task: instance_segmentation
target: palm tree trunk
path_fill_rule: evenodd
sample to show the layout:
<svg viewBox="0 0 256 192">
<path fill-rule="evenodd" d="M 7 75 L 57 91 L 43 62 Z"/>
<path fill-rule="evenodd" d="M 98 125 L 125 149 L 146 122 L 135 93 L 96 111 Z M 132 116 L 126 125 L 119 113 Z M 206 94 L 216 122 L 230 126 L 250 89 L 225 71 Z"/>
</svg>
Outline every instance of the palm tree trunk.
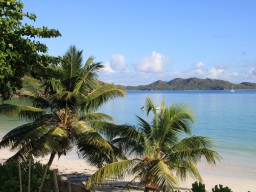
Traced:
<svg viewBox="0 0 256 192">
<path fill-rule="evenodd" d="M 57 170 L 55 170 L 57 169 L 53 170 L 54 184 L 55 192 L 59 192 L 58 182 L 57 175 Z"/>
<path fill-rule="evenodd" d="M 50 158 L 47 164 L 46 165 L 43 176 L 41 184 L 39 188 L 38 192 L 42 192 L 41 191 L 43 187 L 47 172 L 51 165 L 53 161 L 56 154 L 54 151 L 52 154 L 51 152 Z"/>
<path fill-rule="evenodd" d="M 66 125 L 68 117 L 68 107 L 66 102 L 65 112 L 64 125 Z"/>
<path fill-rule="evenodd" d="M 31 160 L 32 156 L 30 155 L 29 159 L 29 163 L 28 176 L 28 192 L 30 192 L 31 186 Z"/>
<path fill-rule="evenodd" d="M 18 160 L 18 164 L 19 176 L 20 188 L 20 192 L 22 192 L 22 182 L 21 169 L 20 163 Z"/>
</svg>

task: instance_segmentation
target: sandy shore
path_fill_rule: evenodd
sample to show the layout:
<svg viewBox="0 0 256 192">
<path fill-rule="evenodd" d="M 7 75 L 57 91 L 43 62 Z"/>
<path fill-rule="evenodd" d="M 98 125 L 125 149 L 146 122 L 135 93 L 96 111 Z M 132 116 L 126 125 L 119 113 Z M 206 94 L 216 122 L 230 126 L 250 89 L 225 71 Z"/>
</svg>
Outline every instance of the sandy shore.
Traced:
<svg viewBox="0 0 256 192">
<path fill-rule="evenodd" d="M 208 166 L 203 163 L 199 165 L 200 172 L 204 180 L 204 182 L 208 191 L 211 191 L 211 188 L 218 184 L 222 184 L 223 186 L 227 186 L 233 190 L 233 192 L 256 192 L 256 170 L 242 170 L 235 167 L 231 167 L 225 166 L 225 162 L 220 162 L 217 166 L 213 167 Z M 57 158 L 53 161 L 52 169 L 58 169 L 60 173 L 65 174 L 74 174 L 79 173 L 90 174 L 94 173 L 97 169 L 87 164 L 84 160 L 80 160 L 74 153 L 71 153 L 66 156 L 59 159 Z M 0 149 L 0 163 L 3 163 L 7 158 L 11 156 L 12 153 L 7 149 Z M 195 182 L 191 178 L 185 182 L 181 183 L 181 187 L 191 188 L 191 183 Z M 49 160 L 46 156 L 45 158 L 38 159 L 40 162 L 45 163 Z"/>
</svg>

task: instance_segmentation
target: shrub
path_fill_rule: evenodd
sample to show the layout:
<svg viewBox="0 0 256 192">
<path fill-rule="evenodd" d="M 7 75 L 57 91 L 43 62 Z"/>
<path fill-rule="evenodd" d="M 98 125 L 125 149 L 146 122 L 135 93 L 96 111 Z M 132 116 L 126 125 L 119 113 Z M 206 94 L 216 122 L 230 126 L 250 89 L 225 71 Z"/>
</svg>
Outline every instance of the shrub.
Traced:
<svg viewBox="0 0 256 192">
<path fill-rule="evenodd" d="M 19 175 L 18 166 L 17 162 L 9 162 L 4 164 L 0 164 L 0 191 L 7 192 L 15 192 L 19 191 Z M 41 183 L 41 179 L 43 175 L 45 166 L 38 162 L 32 162 L 31 171 L 31 191 L 36 191 L 39 187 Z M 23 191 L 28 191 L 28 162 L 24 162 L 22 163 L 21 164 L 21 169 L 22 185 Z M 49 170 L 47 174 L 47 178 L 51 178 L 50 177 L 52 171 Z"/>
<path fill-rule="evenodd" d="M 212 188 L 212 192 L 232 192 L 232 190 L 231 189 L 227 187 L 223 187 L 223 185 L 219 184 L 219 186 L 215 185 L 215 186 L 216 187 Z"/>
<path fill-rule="evenodd" d="M 203 184 L 200 182 L 194 182 L 192 185 L 192 192 L 206 192 L 205 188 L 205 184 Z"/>
</svg>

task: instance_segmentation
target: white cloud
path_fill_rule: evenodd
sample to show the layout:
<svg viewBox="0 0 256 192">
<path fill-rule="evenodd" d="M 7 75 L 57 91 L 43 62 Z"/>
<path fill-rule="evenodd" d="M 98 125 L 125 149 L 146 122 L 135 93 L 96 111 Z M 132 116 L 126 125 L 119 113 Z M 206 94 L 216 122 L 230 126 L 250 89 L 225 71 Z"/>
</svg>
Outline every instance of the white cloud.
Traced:
<svg viewBox="0 0 256 192">
<path fill-rule="evenodd" d="M 256 75 L 256 67 L 252 67 L 249 71 L 250 74 L 255 75 Z"/>
<path fill-rule="evenodd" d="M 109 73 L 113 73 L 118 72 L 125 71 L 125 57 L 123 55 L 119 54 L 116 54 L 112 55 L 112 56 L 110 61 L 103 64 L 104 66 L 103 70 L 102 71 L 102 72 Z"/>
<path fill-rule="evenodd" d="M 202 69 L 196 69 L 195 72 L 195 74 L 201 75 L 204 74 L 205 71 Z"/>
<path fill-rule="evenodd" d="M 102 72 L 109 73 L 113 73 L 114 71 L 111 67 L 109 62 L 102 64 L 104 65 L 104 69 L 103 67 Z"/>
<path fill-rule="evenodd" d="M 150 56 L 146 57 L 139 63 L 138 63 L 136 67 L 135 67 L 137 71 L 144 72 L 148 72 L 159 73 L 164 71 L 164 65 L 166 61 L 166 60 L 165 56 L 161 54 L 156 52 L 152 52 Z"/>
<path fill-rule="evenodd" d="M 252 82 L 256 82 L 256 64 L 252 64 L 244 67 L 242 70 L 236 69 L 236 71 L 232 70 L 232 68 L 225 66 L 227 65 L 210 66 L 206 63 L 200 61 L 194 65 L 191 69 L 183 70 L 175 70 L 174 65 L 171 71 L 166 70 L 167 62 L 168 61 L 165 56 L 161 54 L 156 52 L 152 52 L 152 54 L 146 57 L 139 62 L 135 68 L 137 70 L 131 70 L 127 64 L 125 71 L 117 71 L 123 69 L 124 59 L 122 56 L 112 55 L 112 63 L 119 63 L 121 66 L 111 66 L 111 62 L 104 63 L 105 67 L 100 75 L 100 79 L 105 82 L 109 82 L 117 84 L 128 85 L 145 85 L 153 82 L 158 80 L 169 81 L 175 78 L 187 78 L 196 77 L 205 79 L 206 78 L 226 80 L 235 83 L 240 83 L 245 81 Z"/>
<path fill-rule="evenodd" d="M 204 66 L 205 64 L 202 62 L 198 62 L 196 65 L 197 68 L 200 68 Z"/>
<path fill-rule="evenodd" d="M 213 67 L 209 69 L 209 74 L 207 75 L 211 78 L 215 78 L 214 79 L 218 78 L 221 74 L 223 74 L 225 70 L 224 71 L 224 67 L 220 66 L 222 67 Z"/>
<path fill-rule="evenodd" d="M 110 67 L 115 71 L 124 71 L 125 69 L 125 57 L 123 55 L 119 54 L 116 54 L 112 55 L 112 57 L 109 64 L 110 64 Z"/>
<path fill-rule="evenodd" d="M 195 69 L 192 69 L 191 72 L 193 75 L 203 75 L 205 73 L 205 69 L 204 68 L 205 64 L 204 63 L 200 61 L 200 62 L 197 63 Z"/>
</svg>

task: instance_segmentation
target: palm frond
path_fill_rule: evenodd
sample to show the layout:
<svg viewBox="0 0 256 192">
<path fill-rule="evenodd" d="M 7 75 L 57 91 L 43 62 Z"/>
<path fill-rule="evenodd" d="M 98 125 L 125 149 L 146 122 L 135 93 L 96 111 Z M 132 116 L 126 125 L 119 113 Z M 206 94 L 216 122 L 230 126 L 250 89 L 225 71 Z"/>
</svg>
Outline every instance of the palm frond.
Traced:
<svg viewBox="0 0 256 192">
<path fill-rule="evenodd" d="M 152 164 L 149 170 L 149 174 L 151 175 L 153 184 L 155 184 L 161 188 L 165 187 L 166 188 L 169 190 L 174 189 L 172 188 L 178 184 L 178 182 L 173 174 L 167 164 L 163 163 L 165 162 L 161 160 L 155 160 L 151 162 L 153 163 Z"/>
<path fill-rule="evenodd" d="M 125 174 L 130 172 L 130 171 L 139 161 L 136 159 L 132 160 L 125 160 L 117 162 L 112 162 L 114 163 L 109 164 L 104 167 L 100 169 L 95 173 L 91 176 L 90 176 L 85 185 L 86 188 L 89 189 L 93 188 L 93 187 L 97 186 L 109 177 L 117 177 L 121 175 L 125 175 Z"/>
<path fill-rule="evenodd" d="M 69 136 L 68 131 L 64 129 L 59 127 L 55 127 L 55 128 L 48 132 L 42 139 L 43 140 L 42 142 L 44 146 L 45 149 L 51 152 L 57 152 L 59 155 L 60 157 L 60 154 L 64 154 L 65 155 L 67 151 L 71 149 L 71 142 Z"/>
<path fill-rule="evenodd" d="M 16 139 L 16 140 L 12 146 L 13 150 L 14 149 L 19 145 L 25 144 L 32 141 L 36 142 L 45 134 L 50 130 L 51 130 L 52 124 L 44 124 L 37 127 L 34 127 L 34 129 L 29 131 L 28 133 L 23 136 L 22 136 L 18 139 Z"/>
<path fill-rule="evenodd" d="M 113 117 L 110 116 L 104 113 L 87 113 L 89 114 L 85 114 L 80 116 L 80 120 L 107 120 L 112 121 L 114 120 Z"/>
<path fill-rule="evenodd" d="M 182 181 L 184 181 L 189 177 L 191 177 L 202 182 L 203 180 L 200 174 L 198 169 L 197 168 L 194 163 L 184 160 L 180 160 L 177 164 L 173 164 L 169 166 L 174 168 L 173 169 L 176 174 L 177 178 L 178 178 Z M 171 167 L 170 169 L 172 169 Z"/>
<path fill-rule="evenodd" d="M 13 161 L 20 161 L 18 162 L 26 161 L 28 159 L 31 149 L 31 148 L 27 146 L 23 146 L 22 148 L 18 150 L 15 154 L 8 158 L 5 162 L 6 163 Z"/>
<path fill-rule="evenodd" d="M 149 111 L 153 111 L 154 115 L 157 113 L 157 109 L 154 103 L 149 96 L 148 98 L 147 96 L 146 101 L 145 110 L 147 114 L 147 115 L 151 112 Z"/>
<path fill-rule="evenodd" d="M 171 127 L 177 130 L 179 130 L 185 133 L 190 134 L 191 134 L 190 122 L 191 123 L 195 122 L 194 121 L 193 113 L 191 109 L 187 107 L 183 104 L 177 103 L 175 104 L 170 106 L 168 109 L 170 116 L 170 121 L 169 123 Z"/>
<path fill-rule="evenodd" d="M 99 63 L 93 63 L 94 59 L 93 57 L 89 57 L 86 62 L 84 66 L 80 71 L 80 72 L 77 77 L 75 86 L 74 87 L 74 91 L 76 94 L 81 93 L 85 94 L 86 93 L 91 92 L 97 85 L 97 76 L 98 78 L 97 71 L 103 67 L 104 66 Z"/>
<path fill-rule="evenodd" d="M 99 121 L 95 121 L 91 122 L 93 127 L 101 134 L 110 141 L 111 141 L 112 144 L 125 152 L 129 152 L 131 154 L 133 153 L 142 154 L 143 150 L 143 135 L 133 126 L 124 124 L 122 125 L 117 125 L 112 123 Z"/>
<path fill-rule="evenodd" d="M 196 163 L 201 160 L 202 156 L 206 159 L 208 163 L 212 164 L 216 164 L 216 161 L 220 161 L 221 157 L 218 153 L 212 150 L 213 146 L 213 145 L 210 139 L 206 137 L 198 136 L 192 136 L 194 137 L 186 138 L 184 139 L 171 148 L 171 151 L 168 158 L 174 160 L 174 159 L 178 161 L 181 160 L 185 160 L 189 162 L 193 162 Z"/>
<path fill-rule="evenodd" d="M 95 130 L 88 124 L 84 121 L 76 121 L 72 123 L 71 126 L 71 130 L 75 136 L 78 136 L 84 133 L 89 132 L 95 132 Z"/>
<path fill-rule="evenodd" d="M 97 80 L 98 75 L 97 74 L 98 71 L 104 67 L 100 62 L 95 63 L 93 57 L 89 57 L 86 62 L 84 66 L 81 70 L 80 77 L 82 76 L 87 77 L 88 80 L 93 80 L 93 79 Z"/>
<path fill-rule="evenodd" d="M 93 149 L 97 149 L 98 151 L 103 150 L 106 154 L 109 153 L 109 154 L 113 152 L 113 149 L 111 145 L 97 132 L 87 124 L 85 122 L 81 121 L 80 121 L 72 124 L 72 130 L 74 130 L 74 137 L 76 140 L 76 142 L 79 155 L 85 158 L 88 156 L 88 153 L 93 153 L 91 152 L 95 150 Z"/>
<path fill-rule="evenodd" d="M 44 110 L 36 107 L 28 106 L 19 105 L 5 104 L 1 104 L 0 107 L 0 114 L 3 114 L 12 117 L 18 117 L 23 118 L 34 119 L 40 115 L 45 112 Z"/>
<path fill-rule="evenodd" d="M 105 141 L 106 142 L 98 142 L 96 143 L 91 141 L 86 141 L 85 137 L 83 140 L 81 137 L 77 140 L 77 144 L 76 142 L 78 156 L 84 159 L 93 166 L 100 167 L 104 166 L 106 164 L 111 163 L 117 160 L 113 149 L 110 144 Z"/>
<path fill-rule="evenodd" d="M 39 116 L 41 117 L 33 122 L 25 124 L 17 127 L 8 132 L 2 139 L 2 140 L 0 143 L 0 147 L 4 147 L 9 146 L 15 143 L 15 142 L 19 143 L 28 133 L 28 135 L 35 130 L 40 127 L 43 129 L 45 128 L 41 126 L 48 125 L 50 125 L 56 121 L 55 116 L 51 114 L 46 114 L 41 116 Z M 40 128 L 39 131 L 40 133 Z"/>
<path fill-rule="evenodd" d="M 129 137 L 137 137 L 135 136 L 139 133 L 138 132 L 135 127 L 130 125 L 124 124 L 122 124 L 120 125 L 108 122 L 99 121 L 95 120 L 92 120 L 91 123 L 92 125 L 95 129 L 96 130 L 105 136 L 110 140 L 116 137 L 128 136 Z"/>
<path fill-rule="evenodd" d="M 38 92 L 35 93 L 27 90 L 22 90 L 21 93 L 21 97 L 26 99 L 29 100 L 31 104 L 35 107 L 42 109 L 44 109 L 44 110 L 50 107 L 50 103 L 48 99 L 46 98 L 48 97 L 42 96 L 42 93 Z"/>
<path fill-rule="evenodd" d="M 147 121 L 142 118 L 138 116 L 136 116 L 138 119 L 138 129 L 141 131 L 149 138 L 152 136 L 152 130 L 151 126 Z"/>
<path fill-rule="evenodd" d="M 60 80 L 61 79 L 51 78 L 47 80 L 46 80 L 43 85 L 45 94 L 53 94 L 62 92 L 64 88 L 63 87 Z"/>
<path fill-rule="evenodd" d="M 85 156 L 88 151 L 86 151 L 91 149 L 89 148 L 97 148 L 99 151 L 102 150 L 106 153 L 111 153 L 113 152 L 113 148 L 112 147 L 101 135 L 94 131 L 87 131 L 77 137 L 76 138 L 77 145 L 78 151 L 82 156 Z"/>
<path fill-rule="evenodd" d="M 65 79 L 69 79 L 77 75 L 82 66 L 82 55 L 83 51 L 79 51 L 75 46 L 70 46 L 70 47 L 64 56 L 64 58 L 62 64 L 62 68 L 63 66 L 65 76 L 64 77 Z"/>
<path fill-rule="evenodd" d="M 82 99 L 84 99 L 84 100 L 82 105 L 84 110 L 88 111 L 90 110 L 94 110 L 98 109 L 101 105 L 107 102 L 107 101 L 116 97 L 123 96 L 125 95 L 125 92 L 114 85 L 112 84 L 106 84 L 99 87 L 98 87 Z"/>
</svg>

